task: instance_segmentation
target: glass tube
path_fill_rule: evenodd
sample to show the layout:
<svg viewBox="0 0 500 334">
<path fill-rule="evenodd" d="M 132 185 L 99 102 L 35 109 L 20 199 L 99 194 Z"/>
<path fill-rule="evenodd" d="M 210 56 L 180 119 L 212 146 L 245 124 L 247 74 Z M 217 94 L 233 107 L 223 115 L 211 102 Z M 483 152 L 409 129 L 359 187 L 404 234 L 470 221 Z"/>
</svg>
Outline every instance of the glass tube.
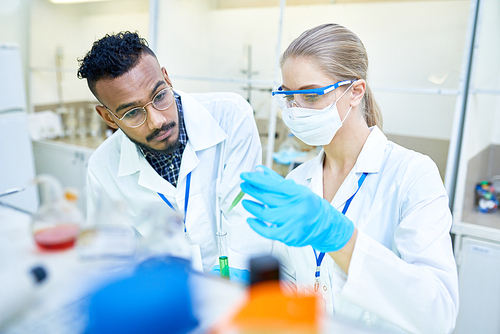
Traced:
<svg viewBox="0 0 500 334">
<path fill-rule="evenodd" d="M 216 232 L 218 249 L 219 259 L 220 271 L 221 277 L 228 278 L 230 277 L 228 260 L 227 237 L 227 232 L 221 230 Z"/>
</svg>

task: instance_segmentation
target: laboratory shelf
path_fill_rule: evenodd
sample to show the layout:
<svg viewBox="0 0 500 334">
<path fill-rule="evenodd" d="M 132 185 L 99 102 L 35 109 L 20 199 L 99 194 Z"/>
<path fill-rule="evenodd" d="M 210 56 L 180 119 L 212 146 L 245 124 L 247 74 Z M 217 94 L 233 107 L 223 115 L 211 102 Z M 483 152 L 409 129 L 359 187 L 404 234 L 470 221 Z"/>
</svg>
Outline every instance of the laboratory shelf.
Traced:
<svg viewBox="0 0 500 334">
<path fill-rule="evenodd" d="M 500 226 L 500 217 L 492 217 L 481 221 L 482 222 L 486 222 L 486 224 L 482 224 L 465 222 L 454 222 L 452 228 L 451 232 L 456 235 L 455 240 L 458 240 L 457 236 L 462 236 L 466 235 L 489 240 L 496 241 L 500 242 L 500 229 L 497 227 L 488 226 L 493 220 L 493 218 L 497 219 L 496 224 Z"/>
</svg>

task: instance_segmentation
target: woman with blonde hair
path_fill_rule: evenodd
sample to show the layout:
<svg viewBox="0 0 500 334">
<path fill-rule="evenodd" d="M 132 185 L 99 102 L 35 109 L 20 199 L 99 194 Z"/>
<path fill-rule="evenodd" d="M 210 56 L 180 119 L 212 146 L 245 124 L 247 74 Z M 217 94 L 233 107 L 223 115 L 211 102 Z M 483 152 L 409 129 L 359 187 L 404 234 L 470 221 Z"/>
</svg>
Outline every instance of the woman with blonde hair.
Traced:
<svg viewBox="0 0 500 334">
<path fill-rule="evenodd" d="M 307 144 L 324 147 L 318 156 L 296 168 L 285 179 L 266 167 L 262 167 L 263 172 L 243 173 L 241 189 L 261 203 L 245 199 L 243 206 L 256 217 L 247 219 L 250 226 L 261 235 L 275 240 L 275 253 L 282 263 L 283 274 L 299 294 L 315 293 L 323 296 L 328 314 L 356 320 L 374 328 L 403 333 L 449 333 L 454 329 L 458 308 L 458 281 L 450 234 L 452 220 L 447 195 L 435 163 L 428 157 L 400 146 L 388 140 L 381 130 L 381 115 L 367 83 L 368 60 L 366 51 L 360 39 L 348 29 L 337 24 L 324 24 L 304 32 L 286 49 L 281 60 L 283 83 L 273 94 L 283 110 L 283 120 L 293 134 Z"/>
</svg>

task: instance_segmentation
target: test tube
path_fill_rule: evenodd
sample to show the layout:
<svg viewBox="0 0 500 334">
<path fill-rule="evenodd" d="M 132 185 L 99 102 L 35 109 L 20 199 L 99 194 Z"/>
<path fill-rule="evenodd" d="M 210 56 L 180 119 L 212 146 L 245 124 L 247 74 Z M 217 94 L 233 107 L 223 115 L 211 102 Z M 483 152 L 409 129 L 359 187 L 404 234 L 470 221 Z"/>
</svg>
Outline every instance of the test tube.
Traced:
<svg viewBox="0 0 500 334">
<path fill-rule="evenodd" d="M 230 274 L 229 269 L 228 259 L 227 238 L 227 232 L 221 230 L 216 232 L 218 248 L 219 257 L 220 273 L 221 277 L 230 279 L 229 278 Z"/>
</svg>

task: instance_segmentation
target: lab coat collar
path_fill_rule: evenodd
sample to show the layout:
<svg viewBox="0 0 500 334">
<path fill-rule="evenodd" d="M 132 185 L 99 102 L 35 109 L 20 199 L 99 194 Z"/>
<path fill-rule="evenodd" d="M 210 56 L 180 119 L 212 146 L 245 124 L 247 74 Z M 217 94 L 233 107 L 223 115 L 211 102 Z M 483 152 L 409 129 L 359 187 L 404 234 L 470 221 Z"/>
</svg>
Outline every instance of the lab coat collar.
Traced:
<svg viewBox="0 0 500 334">
<path fill-rule="evenodd" d="M 385 150 L 387 142 L 387 138 L 383 133 L 376 125 L 370 128 L 371 132 L 368 137 L 359 155 L 354 168 L 355 172 L 359 174 L 364 173 L 376 173 L 380 170 L 383 160 Z"/>
<path fill-rule="evenodd" d="M 218 144 L 227 138 L 228 136 L 219 125 L 210 112 L 201 104 L 188 94 L 175 90 L 180 95 L 184 112 L 184 119 L 187 133 L 193 149 L 196 151 L 203 150 Z"/>
<path fill-rule="evenodd" d="M 128 176 L 135 173 L 140 170 L 141 158 L 145 160 L 140 152 L 138 148 L 127 136 L 121 129 L 116 130 L 122 138 L 120 153 L 120 159 L 118 171 L 118 177 Z"/>
<path fill-rule="evenodd" d="M 321 149 L 321 150 L 317 156 L 311 161 L 312 166 L 307 172 L 306 179 L 309 180 L 313 179 L 319 172 L 320 174 L 318 175 L 322 175 L 323 166 L 324 154 L 324 149 Z"/>
<path fill-rule="evenodd" d="M 353 169 L 356 174 L 366 173 L 375 173 L 379 171 L 381 167 L 387 142 L 387 138 L 377 126 L 370 127 L 371 132 L 368 137 L 360 153 Z M 309 180 L 318 175 L 318 170 L 322 172 L 324 156 L 324 149 L 322 149 L 318 155 L 314 159 L 311 163 L 312 167 L 307 171 L 307 179 Z"/>
<path fill-rule="evenodd" d="M 122 132 L 121 134 L 122 138 L 120 159 L 117 177 L 125 177 L 140 172 L 138 183 L 142 186 L 160 193 L 171 194 L 175 193 L 175 188 L 170 183 L 166 181 L 154 170 L 141 153 L 135 143 L 134 143 Z"/>
</svg>

